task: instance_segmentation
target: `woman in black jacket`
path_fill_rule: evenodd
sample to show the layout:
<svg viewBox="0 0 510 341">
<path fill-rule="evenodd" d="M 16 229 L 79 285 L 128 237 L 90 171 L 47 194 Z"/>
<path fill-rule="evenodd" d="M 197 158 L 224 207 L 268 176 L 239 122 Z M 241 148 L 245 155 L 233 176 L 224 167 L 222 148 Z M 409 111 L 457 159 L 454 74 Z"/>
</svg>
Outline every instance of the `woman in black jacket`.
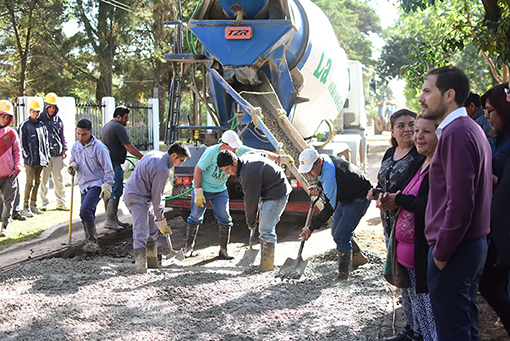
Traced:
<svg viewBox="0 0 510 341">
<path fill-rule="evenodd" d="M 439 122 L 419 117 L 415 126 L 414 141 L 418 152 L 426 157 L 418 169 L 402 190 L 394 194 L 384 193 L 378 201 L 378 204 L 382 209 L 395 206 L 399 207 L 394 230 L 397 243 L 395 256 L 398 262 L 406 268 L 411 282 L 411 288 L 407 290 L 410 296 L 413 312 L 416 316 L 420 330 L 415 330 L 412 336 L 406 336 L 407 338 L 396 336 L 389 340 L 418 340 L 437 341 L 437 336 L 427 284 L 427 258 L 429 246 L 424 234 L 425 224 L 425 212 L 428 198 L 429 184 L 428 172 L 437 144 L 438 139 L 435 132 Z"/>
</svg>

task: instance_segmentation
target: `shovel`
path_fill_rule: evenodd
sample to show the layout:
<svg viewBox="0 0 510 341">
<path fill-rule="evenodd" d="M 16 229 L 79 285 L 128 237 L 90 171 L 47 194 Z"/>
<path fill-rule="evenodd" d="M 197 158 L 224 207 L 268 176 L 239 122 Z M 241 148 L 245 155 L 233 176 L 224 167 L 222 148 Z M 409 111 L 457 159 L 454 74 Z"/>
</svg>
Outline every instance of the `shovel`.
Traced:
<svg viewBox="0 0 510 341">
<path fill-rule="evenodd" d="M 299 279 L 304 272 L 306 267 L 308 263 L 308 260 L 304 261 L 302 257 L 302 253 L 304 246 L 306 240 L 302 239 L 300 245 L 297 258 L 296 259 L 288 258 L 280 269 L 276 277 L 280 277 L 282 279 Z M 319 195 L 313 202 L 311 200 L 310 208 L 308 212 L 305 224 L 305 227 L 309 226 L 313 213 L 314 207 L 320 197 Z"/>
<path fill-rule="evenodd" d="M 185 259 L 184 253 L 182 249 L 180 249 L 177 251 L 173 249 L 173 247 L 170 235 L 169 233 L 165 233 L 165 235 L 168 247 L 170 252 L 166 255 L 167 259 L 174 257 L 178 260 L 181 261 Z"/>
<path fill-rule="evenodd" d="M 71 195 L 70 210 L 69 227 L 68 236 L 69 234 L 68 247 L 64 253 L 63 258 L 64 259 L 66 259 L 71 258 L 75 256 L 76 252 L 75 248 L 72 245 L 72 218 L 73 208 L 74 180 L 74 175 L 72 175 L 71 184 Z"/>
<path fill-rule="evenodd" d="M 251 266 L 254 262 L 258 254 L 259 250 L 253 249 L 252 245 L 253 235 L 254 237 L 255 228 L 252 228 L 250 232 L 249 242 L 249 246 L 248 249 L 246 249 L 242 259 L 240 259 L 236 266 Z"/>
</svg>

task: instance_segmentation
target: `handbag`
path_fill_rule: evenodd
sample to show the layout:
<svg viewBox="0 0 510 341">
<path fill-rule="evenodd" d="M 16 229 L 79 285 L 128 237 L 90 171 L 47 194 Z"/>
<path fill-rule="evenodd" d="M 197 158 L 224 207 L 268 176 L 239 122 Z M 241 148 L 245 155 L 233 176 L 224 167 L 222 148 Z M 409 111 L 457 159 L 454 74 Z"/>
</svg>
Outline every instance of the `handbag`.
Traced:
<svg viewBox="0 0 510 341">
<path fill-rule="evenodd" d="M 396 253 L 396 244 L 397 244 L 394 227 L 391 231 L 389 240 L 388 249 L 387 255 L 384 268 L 384 276 L 387 281 L 391 284 L 399 288 L 407 288 L 411 287 L 408 271 L 404 266 L 397 262 Z"/>
<path fill-rule="evenodd" d="M 391 284 L 399 288 L 407 288 L 411 287 L 410 281 L 407 268 L 397 262 L 396 251 L 397 239 L 396 241 L 395 225 L 391 230 L 389 239 L 388 248 L 384 269 L 384 276 L 387 281 Z M 406 194 L 408 194 L 414 186 L 419 180 L 421 176 L 421 166 L 420 168 L 420 173 L 416 181 L 411 185 Z M 401 208 L 400 206 L 397 212 L 397 217 L 400 212 Z"/>
</svg>

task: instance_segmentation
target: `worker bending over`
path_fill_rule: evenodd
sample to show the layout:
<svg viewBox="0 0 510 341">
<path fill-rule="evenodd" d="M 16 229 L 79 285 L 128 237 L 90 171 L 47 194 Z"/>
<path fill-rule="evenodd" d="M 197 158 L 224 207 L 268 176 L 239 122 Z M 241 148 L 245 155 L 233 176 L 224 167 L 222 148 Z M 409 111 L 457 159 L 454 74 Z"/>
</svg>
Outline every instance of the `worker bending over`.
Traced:
<svg viewBox="0 0 510 341">
<path fill-rule="evenodd" d="M 72 145 L 70 163 L 67 171 L 72 175 L 77 175 L 78 183 L 80 189 L 81 197 L 80 217 L 85 227 L 87 242 L 83 249 L 84 252 L 92 254 L 100 251 L 97 238 L 97 233 L 95 221 L 95 212 L 100 199 L 108 200 L 111 195 L 111 190 L 114 183 L 114 174 L 107 147 L 95 138 L 92 134 L 92 122 L 86 119 L 83 119 L 78 122 L 76 130 L 77 141 Z"/>
<path fill-rule="evenodd" d="M 164 216 L 164 205 L 162 201 L 162 196 L 169 177 L 169 170 L 173 167 L 180 165 L 191 156 L 188 147 L 178 140 L 172 144 L 168 152 L 153 151 L 144 155 L 141 161 L 137 163 L 133 172 L 126 183 L 124 194 L 124 201 L 132 216 L 133 226 L 133 244 L 136 272 L 145 274 L 148 268 L 158 268 L 157 259 L 157 247 L 158 227 L 163 234 L 172 233 Z"/>
<path fill-rule="evenodd" d="M 257 228 L 257 212 L 260 200 L 260 213 L 258 225 L 259 229 L 261 244 L 261 261 L 259 271 L 269 271 L 273 269 L 274 265 L 274 261 L 275 245 L 277 241 L 276 226 L 285 209 L 292 188 L 282 168 L 266 157 L 257 153 L 248 153 L 238 158 L 231 150 L 222 150 L 217 157 L 217 165 L 228 175 L 236 175 L 243 189 L 244 197 L 246 221 L 249 229 Z"/>
<path fill-rule="evenodd" d="M 338 256 L 338 269 L 339 273 L 336 279 L 348 279 L 352 266 L 352 237 L 357 226 L 369 207 L 370 203 L 366 196 L 372 185 L 360 169 L 351 163 L 340 157 L 327 155 L 320 155 L 315 149 L 306 149 L 299 155 L 299 173 L 306 173 L 309 177 L 320 181 L 319 186 L 311 186 L 309 189 L 312 196 L 320 195 L 321 186 L 324 192 L 326 200 L 324 208 L 316 218 L 311 222 L 310 226 L 304 228 L 300 236 L 308 240 L 312 232 L 326 223 L 330 217 L 334 214 L 332 225 L 332 235 L 337 246 Z"/>
</svg>

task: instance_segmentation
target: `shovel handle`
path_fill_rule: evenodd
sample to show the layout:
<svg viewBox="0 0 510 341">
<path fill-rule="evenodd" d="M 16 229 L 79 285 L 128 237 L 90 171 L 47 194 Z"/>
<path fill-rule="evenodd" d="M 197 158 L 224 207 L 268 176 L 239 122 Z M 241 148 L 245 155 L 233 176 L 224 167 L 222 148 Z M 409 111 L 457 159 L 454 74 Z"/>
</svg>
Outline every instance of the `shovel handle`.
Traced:
<svg viewBox="0 0 510 341">
<path fill-rule="evenodd" d="M 73 211 L 74 187 L 74 183 L 75 175 L 72 175 L 71 178 L 71 194 L 70 209 L 69 228 L 68 234 L 69 238 L 69 245 L 71 244 L 72 240 L 72 219 Z"/>
<path fill-rule="evenodd" d="M 254 235 L 255 230 L 253 227 L 250 231 L 249 244 L 249 249 L 252 249 L 252 243 Z"/>
<path fill-rule="evenodd" d="M 306 240 L 302 240 L 300 244 L 299 250 L 298 253 L 298 259 L 302 257 L 302 252 L 304 247 L 305 241 Z"/>
<path fill-rule="evenodd" d="M 169 248 L 170 250 L 170 252 L 174 252 L 173 247 L 171 240 L 170 234 L 169 233 L 165 233 L 166 240 Z"/>
</svg>

